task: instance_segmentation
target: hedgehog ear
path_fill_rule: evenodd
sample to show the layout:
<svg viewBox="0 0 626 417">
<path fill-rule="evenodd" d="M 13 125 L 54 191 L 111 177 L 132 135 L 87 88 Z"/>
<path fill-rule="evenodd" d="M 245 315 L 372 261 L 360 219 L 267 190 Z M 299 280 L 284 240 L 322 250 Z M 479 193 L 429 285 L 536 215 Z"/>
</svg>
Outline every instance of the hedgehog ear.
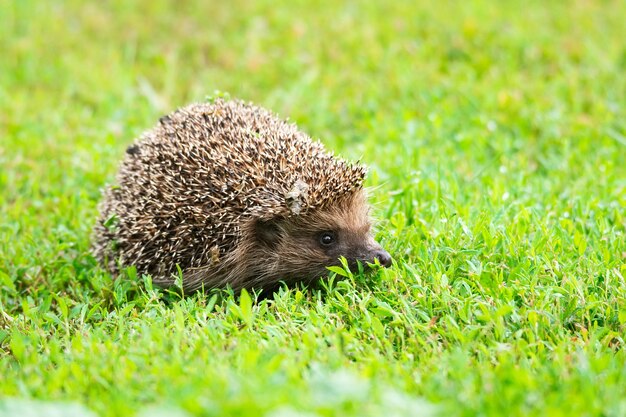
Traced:
<svg viewBox="0 0 626 417">
<path fill-rule="evenodd" d="M 275 219 L 265 220 L 260 219 L 255 222 L 254 229 L 255 235 L 257 239 L 260 243 L 264 244 L 270 247 L 274 247 L 279 242 L 281 235 L 281 229 L 278 220 Z"/>
</svg>

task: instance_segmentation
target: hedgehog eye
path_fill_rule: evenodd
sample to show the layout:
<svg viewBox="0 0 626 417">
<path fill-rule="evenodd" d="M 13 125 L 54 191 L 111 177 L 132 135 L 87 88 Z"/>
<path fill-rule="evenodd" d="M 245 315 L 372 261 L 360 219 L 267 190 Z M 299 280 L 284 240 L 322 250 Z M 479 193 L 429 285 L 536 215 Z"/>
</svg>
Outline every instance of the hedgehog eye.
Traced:
<svg viewBox="0 0 626 417">
<path fill-rule="evenodd" d="M 319 241 L 322 247 L 328 247 L 332 245 L 336 242 L 336 237 L 334 232 L 330 231 L 326 231 L 320 234 Z"/>
</svg>

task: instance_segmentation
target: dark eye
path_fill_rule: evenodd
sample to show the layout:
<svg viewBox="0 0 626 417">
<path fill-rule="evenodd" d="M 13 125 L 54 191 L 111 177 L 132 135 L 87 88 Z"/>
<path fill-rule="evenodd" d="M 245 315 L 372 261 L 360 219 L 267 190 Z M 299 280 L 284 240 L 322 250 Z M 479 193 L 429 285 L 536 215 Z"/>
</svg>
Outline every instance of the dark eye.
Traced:
<svg viewBox="0 0 626 417">
<path fill-rule="evenodd" d="M 326 247 L 330 246 L 336 242 L 336 240 L 335 233 L 331 231 L 327 231 L 322 233 L 319 238 L 319 241 L 321 245 Z"/>
</svg>

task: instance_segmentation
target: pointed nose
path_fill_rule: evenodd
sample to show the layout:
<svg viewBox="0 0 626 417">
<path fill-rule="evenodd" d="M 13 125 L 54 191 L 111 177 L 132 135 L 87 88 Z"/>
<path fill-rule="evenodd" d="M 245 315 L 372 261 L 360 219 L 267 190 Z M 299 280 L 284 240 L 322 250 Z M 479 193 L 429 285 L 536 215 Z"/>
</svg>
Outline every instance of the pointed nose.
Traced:
<svg viewBox="0 0 626 417">
<path fill-rule="evenodd" d="M 389 253 L 383 249 L 379 249 L 381 250 L 376 251 L 374 255 L 375 258 L 378 259 L 380 265 L 386 268 L 390 266 L 391 266 L 392 260 L 392 259 Z"/>
</svg>

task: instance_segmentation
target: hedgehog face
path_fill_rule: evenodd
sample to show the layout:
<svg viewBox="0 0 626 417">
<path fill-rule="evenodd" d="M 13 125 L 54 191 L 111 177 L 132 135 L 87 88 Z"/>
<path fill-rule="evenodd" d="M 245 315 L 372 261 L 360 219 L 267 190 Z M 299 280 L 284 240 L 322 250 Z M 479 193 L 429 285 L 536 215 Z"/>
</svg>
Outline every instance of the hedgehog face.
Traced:
<svg viewBox="0 0 626 417">
<path fill-rule="evenodd" d="M 264 222 L 258 222 L 255 233 L 260 244 L 268 248 L 268 259 L 274 259 L 277 280 L 283 279 L 290 281 L 302 280 L 309 281 L 328 275 L 327 266 L 340 265 L 340 258 L 345 257 L 351 270 L 355 270 L 358 262 L 365 264 L 378 262 L 381 266 L 388 267 L 391 263 L 391 257 L 374 239 L 371 233 L 371 225 L 364 193 L 360 191 L 333 206 L 300 216 Z"/>
</svg>

